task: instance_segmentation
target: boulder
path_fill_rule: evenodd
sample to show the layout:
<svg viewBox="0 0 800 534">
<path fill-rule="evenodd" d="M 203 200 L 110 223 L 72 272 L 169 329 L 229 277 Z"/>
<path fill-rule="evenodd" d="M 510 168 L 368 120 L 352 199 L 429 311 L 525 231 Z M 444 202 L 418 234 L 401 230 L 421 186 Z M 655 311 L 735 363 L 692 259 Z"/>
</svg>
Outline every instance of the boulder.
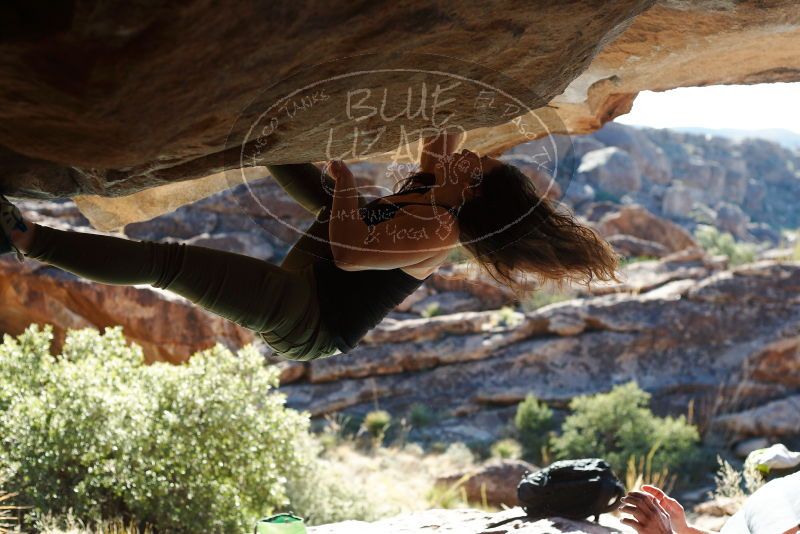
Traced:
<svg viewBox="0 0 800 534">
<path fill-rule="evenodd" d="M 607 146 L 613 146 L 623 149 L 634 159 L 644 178 L 655 184 L 668 184 L 671 179 L 671 169 L 670 162 L 663 150 L 652 141 L 638 129 L 631 128 L 615 122 L 609 122 L 591 136 Z"/>
<path fill-rule="evenodd" d="M 661 244 L 670 252 L 675 252 L 690 248 L 694 248 L 698 246 L 693 237 L 684 229 L 672 222 L 658 217 L 639 205 L 628 205 L 621 207 L 618 211 L 606 214 L 596 225 L 597 230 L 605 237 L 617 234 L 624 234 Z"/>
<path fill-rule="evenodd" d="M 422 114 L 400 121 L 362 151 L 351 153 L 357 117 L 343 104 L 350 90 L 364 88 L 346 75 L 377 69 L 368 86 L 382 89 L 371 96 L 386 96 L 386 110 L 402 110 L 410 88 L 420 95 L 419 77 L 400 76 L 385 67 L 427 71 L 426 80 L 435 86 L 433 71 L 454 70 L 461 78 L 502 86 L 514 79 L 526 89 L 519 102 L 537 112 L 540 120 L 523 122 L 525 110 L 475 105 L 474 84 L 463 83 L 449 93 L 460 101 L 458 123 L 471 133 L 467 146 L 491 154 L 549 133 L 587 133 L 629 110 L 638 91 L 720 83 L 796 82 L 799 15 L 793 0 L 730 5 L 724 3 L 629 0 L 601 4 L 587 1 L 559 3 L 537 1 L 523 5 L 507 0 L 487 6 L 462 2 L 439 4 L 416 0 L 382 10 L 336 1 L 310 9 L 292 2 L 278 2 L 264 18 L 262 3 L 247 0 L 231 11 L 197 0 L 166 8 L 133 7 L 121 0 L 57 2 L 58 10 L 10 10 L 14 18 L 3 21 L 1 78 L 7 82 L 0 105 L 6 112 L 0 134 L 1 190 L 39 198 L 81 195 L 79 204 L 96 228 L 111 229 L 156 215 L 231 185 L 219 172 L 238 166 L 244 136 L 261 112 L 296 90 L 322 78 L 331 81 L 323 91 L 283 101 L 287 119 L 268 144 L 264 159 L 247 164 L 322 161 L 332 152 L 358 159 L 403 154 L 406 142 L 413 144 L 429 121 Z M 166 194 L 151 194 L 147 189 L 174 185 Z M 769 172 L 768 180 L 783 180 L 781 172 Z M 418 55 L 400 54 L 397 42 Z M 120 197 L 103 203 L 91 196 Z"/>
<path fill-rule="evenodd" d="M 601 142 L 598 138 L 591 136 L 576 136 L 571 139 L 573 156 L 578 161 L 587 153 L 591 151 L 600 149 L 606 147 L 606 143 Z"/>
<path fill-rule="evenodd" d="M 608 147 L 592 151 L 584 155 L 577 170 L 578 178 L 585 181 L 612 196 L 620 197 L 626 194 L 637 192 L 641 186 L 641 175 L 637 164 L 626 151 L 615 147 Z"/>
<path fill-rule="evenodd" d="M 448 489 L 464 489 L 468 502 L 475 503 L 481 503 L 485 502 L 490 505 L 499 507 L 503 505 L 513 508 L 517 503 L 517 486 L 525 474 L 538 471 L 537 467 L 527 462 L 520 460 L 494 460 L 467 471 L 448 474 L 437 479 L 436 484 Z"/>
<path fill-rule="evenodd" d="M 489 512 L 471 509 L 437 509 L 418 512 L 409 512 L 374 522 L 348 521 L 312 527 L 308 529 L 309 534 L 426 534 L 432 531 L 443 534 L 482 534 L 512 532 L 516 534 L 555 534 L 565 532 L 576 534 L 602 534 L 618 532 L 630 532 L 617 517 L 607 514 L 602 515 L 599 523 L 573 520 L 555 517 L 538 520 L 527 519 L 523 510 L 518 507 L 500 512 Z"/>
<path fill-rule="evenodd" d="M 633 236 L 622 234 L 614 234 L 606 238 L 607 242 L 612 245 L 617 252 L 622 256 L 631 258 L 636 257 L 660 258 L 668 255 L 670 252 L 665 246 L 659 243 L 638 238 Z"/>
</svg>

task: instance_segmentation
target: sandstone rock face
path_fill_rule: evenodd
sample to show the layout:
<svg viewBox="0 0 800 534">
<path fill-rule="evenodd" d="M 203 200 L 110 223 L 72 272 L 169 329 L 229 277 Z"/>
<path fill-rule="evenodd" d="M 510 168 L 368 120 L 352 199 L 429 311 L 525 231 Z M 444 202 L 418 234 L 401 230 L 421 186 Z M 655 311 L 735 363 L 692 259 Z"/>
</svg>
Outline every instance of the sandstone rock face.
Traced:
<svg viewBox="0 0 800 534">
<path fill-rule="evenodd" d="M 373 11 L 344 3 L 304 5 L 287 2 L 268 6 L 271 15 L 264 18 L 262 2 L 245 2 L 233 10 L 219 10 L 197 1 L 175 10 L 135 10 L 112 0 L 93 10 L 79 2 L 61 14 L 59 20 L 29 16 L 10 29 L 2 51 L 9 60 L 3 70 L 9 95 L 26 94 L 26 106 L 2 106 L 16 111 L 6 116 L 0 138 L 3 166 L 10 171 L 3 186 L 24 193 L 120 195 L 172 181 L 203 177 L 237 164 L 225 161 L 226 150 L 235 155 L 239 144 L 258 115 L 295 90 L 322 79 L 330 79 L 323 92 L 287 101 L 286 114 L 291 116 L 270 143 L 268 163 L 326 160 L 328 148 L 339 155 L 347 152 L 357 117 L 348 114 L 340 97 L 366 83 L 337 77 L 359 71 L 393 68 L 434 71 L 446 56 L 457 56 L 461 66 L 458 75 L 491 83 L 483 69 L 489 68 L 525 82 L 530 91 L 523 104 L 535 109 L 544 105 L 582 72 L 602 47 L 622 32 L 653 0 L 628 0 L 600 9 L 589 2 L 568 7 L 539 1 L 523 7 L 511 2 L 491 6 L 443 5 L 420 2 Z M 416 96 L 422 92 L 420 75 L 385 70 L 372 76 L 367 87 L 386 87 L 390 116 L 402 110 L 411 78 Z M 504 123 L 511 119 L 498 107 L 463 115 L 462 127 L 470 129 Z M 393 127 L 362 156 L 394 150 L 401 144 L 401 130 Z M 403 122 L 408 133 L 431 124 L 419 115 Z M 520 55 L 520 51 L 536 49 L 546 41 L 551 52 Z M 48 60 L 56 54 L 71 76 Z M 464 84 L 450 95 L 465 97 Z M 400 50 L 415 50 L 415 57 L 404 56 Z M 425 80 L 435 85 L 432 74 L 425 75 Z M 147 47 L 132 46 L 146 39 Z M 332 131 L 333 146 L 327 146 Z"/>
<path fill-rule="evenodd" d="M 631 532 L 616 517 L 606 514 L 601 516 L 599 524 L 587 521 L 578 521 L 555 517 L 536 521 L 526 519 L 524 511 L 518 507 L 495 513 L 468 509 L 442 510 L 438 509 L 419 512 L 412 512 L 370 523 L 358 521 L 348 521 L 308 528 L 309 534 L 426 534 L 432 530 L 438 533 L 457 534 L 476 534 L 510 532 L 521 534 L 555 534 L 563 532 L 578 534 L 602 534 L 616 532 Z M 493 525 L 510 519 L 515 519 L 493 528 Z"/>
<path fill-rule="evenodd" d="M 616 147 L 608 147 L 587 153 L 583 157 L 577 171 L 579 180 L 585 180 L 590 184 L 611 195 L 619 197 L 629 193 L 636 193 L 641 188 L 641 178 L 638 166 L 628 153 Z"/>
<path fill-rule="evenodd" d="M 469 147 L 491 153 L 550 132 L 585 133 L 627 110 L 640 90 L 717 83 L 753 83 L 797 80 L 800 14 L 793 0 L 751 4 L 662 0 L 625 0 L 610 4 L 533 2 L 522 7 L 513 2 L 443 5 L 416 0 L 388 10 L 334 2 L 309 6 L 287 2 L 269 6 L 270 17 L 262 17 L 264 6 L 255 0 L 226 11 L 198 1 L 172 9 L 146 10 L 109 0 L 97 7 L 81 1 L 43 17 L 28 16 L 4 25 L 2 78 L 6 81 L 0 142 L 2 190 L 28 196 L 123 195 L 182 180 L 201 179 L 172 188 L 167 195 L 151 194 L 105 202 L 83 197 L 78 202 L 97 228 L 109 229 L 157 215 L 197 197 L 199 189 L 209 192 L 231 185 L 215 173 L 237 165 L 238 146 L 258 113 L 295 89 L 348 71 L 392 67 L 434 70 L 446 56 L 465 63 L 457 74 L 497 83 L 487 72 L 502 72 L 531 90 L 522 102 L 541 117 L 541 127 L 527 131 L 498 111 L 476 110 L 462 115 L 462 126 L 470 132 Z M 353 86 L 339 79 L 326 92 L 292 104 L 291 121 L 282 125 L 270 142 L 262 163 L 316 161 L 350 150 L 356 117 L 348 116 L 339 99 Z M 410 77 L 384 71 L 369 87 L 386 87 L 389 109 L 403 109 Z M 397 128 L 352 157 L 382 156 L 385 160 L 405 139 Z M 415 132 L 426 122 L 420 118 L 404 121 L 406 131 Z M 403 57 L 400 50 L 413 50 L 434 60 Z M 662 173 L 643 170 L 653 181 L 665 180 Z M 660 157 L 652 153 L 643 169 L 649 169 Z M 770 180 L 783 180 L 780 170 L 768 174 Z"/>
</svg>

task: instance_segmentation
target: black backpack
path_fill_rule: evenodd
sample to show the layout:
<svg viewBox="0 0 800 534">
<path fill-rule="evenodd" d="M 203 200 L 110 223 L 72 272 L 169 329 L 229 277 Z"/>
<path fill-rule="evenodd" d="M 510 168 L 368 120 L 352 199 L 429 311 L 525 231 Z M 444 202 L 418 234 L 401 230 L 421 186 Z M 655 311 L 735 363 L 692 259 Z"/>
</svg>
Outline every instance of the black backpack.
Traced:
<svg viewBox="0 0 800 534">
<path fill-rule="evenodd" d="M 556 516 L 572 519 L 584 519 L 594 514 L 596 522 L 600 514 L 612 511 L 618 507 L 620 500 L 625 494 L 625 488 L 605 460 L 594 458 L 558 461 L 535 473 L 525 475 L 517 487 L 518 502 L 529 517 L 538 518 Z"/>
</svg>

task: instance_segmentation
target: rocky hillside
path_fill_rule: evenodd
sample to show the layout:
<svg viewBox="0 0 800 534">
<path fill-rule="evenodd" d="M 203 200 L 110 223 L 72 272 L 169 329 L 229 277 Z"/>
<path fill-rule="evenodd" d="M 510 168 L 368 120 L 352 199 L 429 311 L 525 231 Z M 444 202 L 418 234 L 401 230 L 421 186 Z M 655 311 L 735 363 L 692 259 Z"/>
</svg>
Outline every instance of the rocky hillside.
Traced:
<svg viewBox="0 0 800 534">
<path fill-rule="evenodd" d="M 730 270 L 718 270 L 696 257 L 669 258 L 631 267 L 627 272 L 632 291 L 569 300 L 524 313 L 490 311 L 453 313 L 426 319 L 388 319 L 369 335 L 362 346 L 348 355 L 307 363 L 284 388 L 291 405 L 318 415 L 335 412 L 362 414 L 378 405 L 396 414 L 407 414 L 415 403 L 434 408 L 436 420 L 428 426 L 412 431 L 412 437 L 489 443 L 503 434 L 518 402 L 532 392 L 555 408 L 563 408 L 574 395 L 610 390 L 613 385 L 634 380 L 653 394 L 657 412 L 685 414 L 692 403 L 696 420 L 706 428 L 711 424 L 732 441 L 754 436 L 794 437 L 800 427 L 800 411 L 792 408 L 800 399 L 800 298 L 800 264 L 764 262 Z M 746 410 L 761 406 L 757 424 Z"/>
<path fill-rule="evenodd" d="M 741 240 L 754 242 L 769 241 L 776 243 L 780 238 L 780 230 L 800 228 L 800 215 L 796 208 L 800 200 L 800 152 L 789 150 L 776 143 L 760 139 L 731 140 L 726 138 L 676 132 L 666 129 L 635 128 L 612 122 L 593 134 L 570 138 L 559 138 L 560 155 L 556 179 L 566 201 L 591 219 L 599 201 L 642 205 L 655 214 L 680 224 L 691 231 L 698 223 L 711 224 Z M 540 141 L 513 148 L 505 158 L 522 166 L 532 167 L 531 159 L 543 148 Z"/>
</svg>

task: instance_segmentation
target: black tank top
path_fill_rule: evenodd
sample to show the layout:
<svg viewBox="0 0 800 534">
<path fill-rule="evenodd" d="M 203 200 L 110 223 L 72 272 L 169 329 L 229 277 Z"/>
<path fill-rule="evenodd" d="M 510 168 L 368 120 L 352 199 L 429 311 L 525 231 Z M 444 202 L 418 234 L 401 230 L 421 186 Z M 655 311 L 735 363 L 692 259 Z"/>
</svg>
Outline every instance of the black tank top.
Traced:
<svg viewBox="0 0 800 534">
<path fill-rule="evenodd" d="M 314 263 L 314 270 L 317 282 L 317 290 L 322 317 L 331 330 L 337 334 L 333 340 L 341 352 L 348 352 L 357 346 L 361 339 L 410 294 L 416 290 L 424 281 L 410 275 L 401 269 L 345 271 L 339 268 L 330 260 L 322 259 Z M 431 205 L 430 203 L 410 202 L 386 203 L 377 198 L 360 209 L 362 220 L 368 225 L 376 225 L 392 219 L 404 205 Z M 424 193 L 435 183 L 434 174 L 421 173 L 414 176 L 413 181 L 424 184 L 383 198 L 415 192 Z M 454 209 L 441 206 L 452 213 Z"/>
</svg>

